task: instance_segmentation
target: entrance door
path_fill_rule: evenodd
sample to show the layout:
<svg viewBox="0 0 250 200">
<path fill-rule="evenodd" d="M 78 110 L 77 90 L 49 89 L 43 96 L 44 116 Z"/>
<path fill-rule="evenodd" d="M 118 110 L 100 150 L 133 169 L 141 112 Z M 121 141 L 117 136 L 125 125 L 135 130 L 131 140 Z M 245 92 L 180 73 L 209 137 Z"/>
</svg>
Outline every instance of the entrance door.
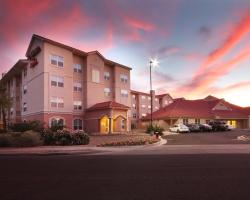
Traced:
<svg viewBox="0 0 250 200">
<path fill-rule="evenodd" d="M 105 134 L 109 133 L 109 118 L 106 116 L 105 116 L 101 118 L 100 123 L 100 132 Z"/>
</svg>

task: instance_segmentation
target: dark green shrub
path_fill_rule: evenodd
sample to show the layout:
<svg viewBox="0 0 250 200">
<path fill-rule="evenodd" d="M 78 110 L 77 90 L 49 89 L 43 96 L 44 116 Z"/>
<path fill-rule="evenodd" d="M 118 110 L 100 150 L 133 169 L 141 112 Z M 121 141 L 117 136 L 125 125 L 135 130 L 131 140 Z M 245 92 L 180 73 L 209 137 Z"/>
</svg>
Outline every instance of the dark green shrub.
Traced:
<svg viewBox="0 0 250 200">
<path fill-rule="evenodd" d="M 29 123 L 25 122 L 20 122 L 22 123 L 15 123 L 10 125 L 9 128 L 10 129 L 14 132 L 24 132 L 32 129 L 31 128 L 31 127 Z"/>
<path fill-rule="evenodd" d="M 90 141 L 89 135 L 83 131 L 78 130 L 78 131 L 73 132 L 72 137 L 72 144 L 77 145 L 84 145 L 89 144 L 89 139 Z"/>
<path fill-rule="evenodd" d="M 160 126 L 156 124 L 154 126 L 154 123 L 151 127 L 151 125 L 148 125 L 146 129 L 146 133 L 155 133 L 153 134 L 159 133 L 157 134 L 162 135 L 164 130 L 165 129 Z"/>
<path fill-rule="evenodd" d="M 54 131 L 53 133 L 50 129 L 47 129 L 43 131 L 41 135 L 44 143 L 44 145 L 51 145 L 56 144 L 56 139 L 54 135 Z"/>
<path fill-rule="evenodd" d="M 54 134 L 55 140 L 56 138 L 56 143 L 59 145 L 68 145 L 72 144 L 72 137 L 70 131 L 63 129 L 65 130 L 57 130 Z"/>
<path fill-rule="evenodd" d="M 31 130 L 35 131 L 36 132 L 42 133 L 42 132 L 44 129 L 44 124 L 46 123 L 36 120 L 34 121 L 32 121 L 28 122 L 30 129 Z"/>
<path fill-rule="evenodd" d="M 56 124 L 55 124 L 51 126 L 50 129 L 52 132 L 57 132 L 58 130 L 62 130 L 66 127 L 64 125 Z"/>
</svg>

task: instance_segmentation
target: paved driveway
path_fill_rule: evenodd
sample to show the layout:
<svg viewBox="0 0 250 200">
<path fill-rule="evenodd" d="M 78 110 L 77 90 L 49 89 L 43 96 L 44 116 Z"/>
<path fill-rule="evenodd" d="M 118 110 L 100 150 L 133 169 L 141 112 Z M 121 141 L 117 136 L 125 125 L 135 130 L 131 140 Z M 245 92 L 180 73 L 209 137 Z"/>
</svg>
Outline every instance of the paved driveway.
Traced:
<svg viewBox="0 0 250 200">
<path fill-rule="evenodd" d="M 170 135 L 162 136 L 167 140 L 167 144 L 165 145 L 193 145 L 212 144 L 250 144 L 250 141 L 243 141 L 237 140 L 237 137 L 243 135 L 250 136 L 250 130 L 232 130 L 234 131 L 218 132 L 196 133 L 187 133 Z"/>
</svg>

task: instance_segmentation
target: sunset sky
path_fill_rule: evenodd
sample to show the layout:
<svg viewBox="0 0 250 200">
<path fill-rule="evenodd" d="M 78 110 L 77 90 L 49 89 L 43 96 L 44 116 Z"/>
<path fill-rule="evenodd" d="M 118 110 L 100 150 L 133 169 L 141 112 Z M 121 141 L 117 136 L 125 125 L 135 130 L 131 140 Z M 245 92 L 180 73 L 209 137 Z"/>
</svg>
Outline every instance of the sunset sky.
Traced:
<svg viewBox="0 0 250 200">
<path fill-rule="evenodd" d="M 99 50 L 106 58 L 134 68 L 131 72 L 131 88 L 141 91 L 149 92 L 149 58 L 157 58 L 160 63 L 153 71 L 153 87 L 157 93 L 169 92 L 175 98 L 183 96 L 188 99 L 202 98 L 210 94 L 242 106 L 250 106 L 250 0 L 87 0 L 83 1 L 51 0 L 34 1 L 30 0 L 9 1 L 0 0 L 0 73 L 8 71 L 18 59 L 23 58 L 33 33 L 49 38 L 85 51 Z"/>
</svg>

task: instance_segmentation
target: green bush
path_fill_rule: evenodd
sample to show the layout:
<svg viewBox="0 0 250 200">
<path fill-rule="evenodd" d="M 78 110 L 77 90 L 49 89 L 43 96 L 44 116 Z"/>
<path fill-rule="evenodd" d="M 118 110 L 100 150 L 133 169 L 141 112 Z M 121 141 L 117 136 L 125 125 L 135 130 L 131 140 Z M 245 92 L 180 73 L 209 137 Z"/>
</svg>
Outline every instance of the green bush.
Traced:
<svg viewBox="0 0 250 200">
<path fill-rule="evenodd" d="M 14 132 L 23 132 L 27 131 L 32 130 L 36 132 L 40 132 L 41 133 L 44 128 L 44 123 L 43 123 L 39 121 L 28 121 L 30 122 L 25 122 L 15 123 L 9 126 L 9 130 L 10 129 Z"/>
<path fill-rule="evenodd" d="M 154 134 L 159 133 L 157 134 L 162 135 L 164 130 L 165 129 L 160 126 L 156 124 L 154 126 L 154 123 L 151 127 L 151 125 L 148 125 L 146 129 L 146 133 L 150 133 L 153 132 Z"/>
<path fill-rule="evenodd" d="M 84 145 L 89 144 L 90 139 L 88 134 L 83 131 L 78 130 L 78 131 L 73 132 L 72 137 L 72 144 L 77 145 Z"/>
<path fill-rule="evenodd" d="M 52 132 L 57 132 L 58 130 L 62 130 L 67 127 L 63 126 L 65 125 L 55 124 L 51 126 L 50 129 Z"/>
<path fill-rule="evenodd" d="M 83 131 L 76 131 L 71 133 L 71 132 L 65 129 L 63 130 L 58 130 L 55 132 L 51 131 L 51 129 L 47 129 L 49 130 L 45 130 L 42 134 L 42 137 L 45 145 L 84 145 L 88 144 L 90 139 L 88 135 L 88 134 Z"/>
<path fill-rule="evenodd" d="M 10 147 L 8 146 L 15 147 L 26 147 L 39 146 L 43 144 L 40 134 L 36 132 L 32 131 L 25 131 L 27 132 L 19 133 L 12 133 L 4 134 L 0 135 L 0 147 Z"/>
</svg>

